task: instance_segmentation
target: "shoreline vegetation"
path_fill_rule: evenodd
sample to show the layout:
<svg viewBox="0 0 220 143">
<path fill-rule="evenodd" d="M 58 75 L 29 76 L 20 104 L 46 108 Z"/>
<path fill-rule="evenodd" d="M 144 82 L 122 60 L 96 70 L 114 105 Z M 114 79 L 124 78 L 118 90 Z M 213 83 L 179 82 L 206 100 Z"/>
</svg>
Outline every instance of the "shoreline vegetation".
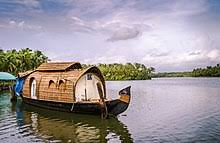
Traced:
<svg viewBox="0 0 220 143">
<path fill-rule="evenodd" d="M 14 49 L 5 51 L 1 49 L 0 50 L 0 71 L 4 72 L 8 72 L 16 76 L 19 72 L 24 72 L 30 70 L 36 69 L 37 67 L 43 63 L 48 61 L 49 60 L 47 56 L 45 56 L 42 52 L 38 50 L 34 51 L 28 48 L 26 48 L 24 49 L 18 50 L 18 51 Z"/>
<path fill-rule="evenodd" d="M 82 66 L 86 68 L 87 67 L 92 66 L 96 66 L 100 69 L 104 76 L 106 80 L 146 80 L 151 79 L 151 75 L 154 71 L 154 69 L 153 67 L 147 68 L 144 64 L 136 63 L 128 63 L 124 64 L 115 63 L 111 64 L 103 64 L 91 65 L 87 65 L 83 64 Z"/>
<path fill-rule="evenodd" d="M 90 66 L 96 66 L 100 69 L 104 76 L 106 80 L 147 80 L 152 78 L 169 77 L 220 77 L 220 65 L 218 64 L 215 66 L 208 66 L 205 68 L 197 68 L 192 71 L 184 72 L 169 72 L 155 73 L 155 69 L 152 67 L 147 67 L 143 64 L 139 63 L 128 63 L 124 64 L 118 63 L 107 64 L 99 63 L 101 64 L 92 65 L 82 64 L 83 68 L 86 68 Z M 0 71 L 7 72 L 8 72 L 16 76 L 19 72 L 22 72 L 35 69 L 40 65 L 43 63 L 50 61 L 48 57 L 38 50 L 34 51 L 28 48 L 24 48 L 26 49 L 15 50 L 15 49 L 5 51 L 1 49 L 0 50 Z"/>
<path fill-rule="evenodd" d="M 208 66 L 205 68 L 197 68 L 192 70 L 194 71 L 182 72 L 169 72 L 157 73 L 153 73 L 151 77 L 153 78 L 168 77 L 220 77 L 220 64 L 215 65 L 217 66 Z"/>
</svg>

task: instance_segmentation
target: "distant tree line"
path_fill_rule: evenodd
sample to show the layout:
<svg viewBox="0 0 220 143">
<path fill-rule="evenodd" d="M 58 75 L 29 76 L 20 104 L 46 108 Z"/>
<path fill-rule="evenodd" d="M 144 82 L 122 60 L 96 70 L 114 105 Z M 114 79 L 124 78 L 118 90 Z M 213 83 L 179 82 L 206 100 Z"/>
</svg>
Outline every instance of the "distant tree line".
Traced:
<svg viewBox="0 0 220 143">
<path fill-rule="evenodd" d="M 192 74 L 193 77 L 220 77 L 220 65 L 218 64 L 215 66 L 208 66 L 205 68 L 197 68 L 193 70 L 191 74 Z"/>
<path fill-rule="evenodd" d="M 28 48 L 23 49 L 19 50 L 18 51 L 14 49 L 5 51 L 1 49 L 0 50 L 0 71 L 8 72 L 13 74 L 16 75 L 17 75 L 18 72 L 23 72 L 28 70 L 32 70 L 36 68 L 41 64 L 48 61 L 48 57 L 44 55 L 41 51 L 35 50 L 37 51 L 34 51 Z"/>
<path fill-rule="evenodd" d="M 97 65 L 99 69 L 100 69 L 104 76 L 106 80 L 142 80 L 151 79 L 151 73 L 154 72 L 155 69 L 153 67 L 147 68 L 144 64 L 136 63 L 133 64 L 131 63 L 122 64 L 115 63 L 111 64 L 99 64 Z M 92 65 L 83 65 L 83 67 L 87 67 Z"/>
<path fill-rule="evenodd" d="M 168 72 L 156 73 L 152 74 L 152 77 L 156 78 L 159 77 L 220 77 L 220 64 L 215 65 L 217 66 L 208 66 L 205 68 L 197 68 L 192 70 L 194 71 L 184 72 Z"/>
<path fill-rule="evenodd" d="M 159 73 L 154 73 L 152 74 L 152 78 L 169 77 L 191 77 L 192 75 L 192 73 L 190 72 L 161 72 Z"/>
</svg>

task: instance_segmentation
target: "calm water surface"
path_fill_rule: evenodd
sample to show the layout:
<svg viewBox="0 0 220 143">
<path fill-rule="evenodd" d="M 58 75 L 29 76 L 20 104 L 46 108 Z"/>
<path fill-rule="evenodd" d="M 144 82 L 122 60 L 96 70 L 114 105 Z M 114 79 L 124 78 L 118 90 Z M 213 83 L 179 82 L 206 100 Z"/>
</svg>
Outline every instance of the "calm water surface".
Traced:
<svg viewBox="0 0 220 143">
<path fill-rule="evenodd" d="M 117 98 L 117 92 L 122 88 L 128 85 L 132 85 L 132 97 L 131 104 L 126 112 L 119 116 L 117 119 L 113 118 L 106 120 L 101 120 L 99 116 L 84 115 L 72 114 L 47 110 L 25 105 L 18 101 L 17 104 L 10 103 L 8 93 L 0 93 L 0 142 L 17 142 L 84 142 L 144 142 L 142 143 L 149 142 L 207 142 L 220 142 L 220 78 L 163 78 L 146 81 L 115 81 L 107 82 L 107 93 L 113 98 Z"/>
</svg>

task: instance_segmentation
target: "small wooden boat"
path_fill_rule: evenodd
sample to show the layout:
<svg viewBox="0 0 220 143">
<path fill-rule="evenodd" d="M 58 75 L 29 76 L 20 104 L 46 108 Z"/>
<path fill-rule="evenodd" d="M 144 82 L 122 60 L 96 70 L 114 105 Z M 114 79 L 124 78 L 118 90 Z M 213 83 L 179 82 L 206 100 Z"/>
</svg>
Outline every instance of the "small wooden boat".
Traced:
<svg viewBox="0 0 220 143">
<path fill-rule="evenodd" d="M 130 86 L 123 89 L 119 92 L 119 98 L 114 100 L 106 98 L 106 90 L 105 81 L 103 76 L 100 70 L 95 66 L 83 69 L 80 63 L 76 62 L 65 62 L 61 63 L 44 63 L 37 68 L 36 70 L 24 73 L 20 73 L 18 78 L 16 84 L 15 90 L 17 95 L 21 95 L 24 102 L 32 105 L 50 109 L 70 112 L 79 113 L 100 114 L 104 119 L 110 115 L 116 116 L 123 112 L 128 108 L 130 101 L 131 97 L 130 90 Z"/>
</svg>

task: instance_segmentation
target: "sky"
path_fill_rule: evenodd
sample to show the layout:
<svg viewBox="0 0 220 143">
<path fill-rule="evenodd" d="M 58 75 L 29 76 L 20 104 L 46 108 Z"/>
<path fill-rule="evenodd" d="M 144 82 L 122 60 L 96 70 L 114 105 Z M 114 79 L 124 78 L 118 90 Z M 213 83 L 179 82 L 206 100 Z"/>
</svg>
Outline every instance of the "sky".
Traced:
<svg viewBox="0 0 220 143">
<path fill-rule="evenodd" d="M 92 64 L 103 63 L 119 63 L 136 62 L 145 64 L 148 67 L 154 67 L 157 72 L 184 71 L 188 71 L 198 67 L 212 66 L 220 63 L 220 0 L 0 0 L 0 48 L 5 50 L 27 48 L 43 51 L 52 61 L 78 61 L 82 63 Z"/>
</svg>

